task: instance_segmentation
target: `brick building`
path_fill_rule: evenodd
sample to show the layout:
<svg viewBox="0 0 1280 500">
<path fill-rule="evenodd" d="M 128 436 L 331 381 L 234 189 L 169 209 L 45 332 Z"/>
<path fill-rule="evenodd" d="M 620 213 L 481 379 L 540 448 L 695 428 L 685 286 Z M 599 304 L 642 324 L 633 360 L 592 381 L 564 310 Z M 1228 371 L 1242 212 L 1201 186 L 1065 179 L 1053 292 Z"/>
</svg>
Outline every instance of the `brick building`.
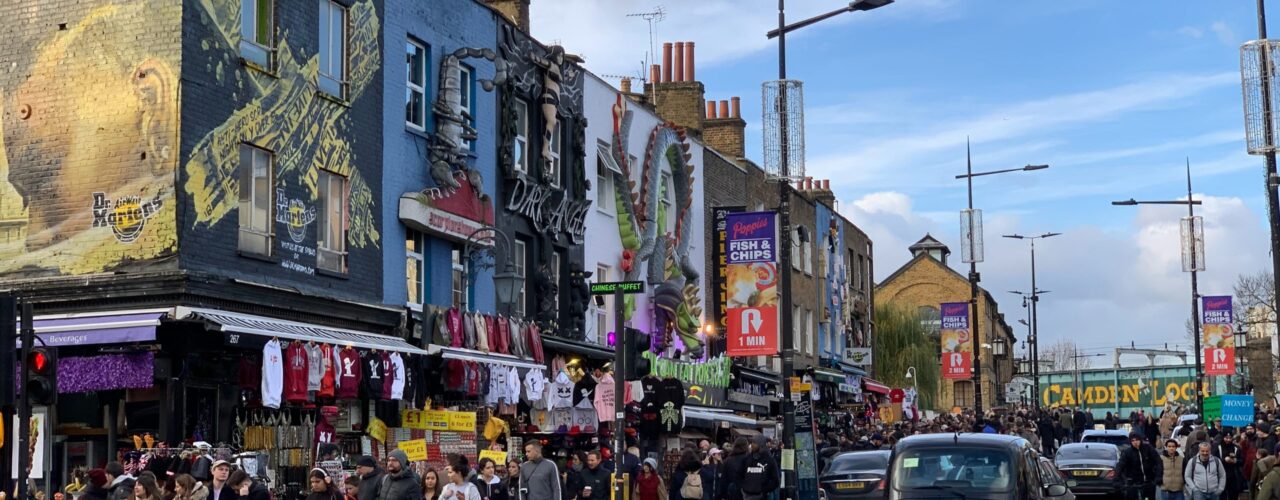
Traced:
<svg viewBox="0 0 1280 500">
<path fill-rule="evenodd" d="M 927 235 L 910 247 L 913 258 L 877 285 L 874 292 L 877 303 L 894 305 L 916 311 L 927 328 L 941 355 L 939 304 L 953 302 L 969 302 L 970 288 L 967 278 L 948 266 L 949 248 L 931 236 Z M 981 332 L 973 350 L 981 355 L 983 407 L 988 409 L 1000 405 L 1004 385 L 1012 378 L 1014 366 L 1011 356 L 993 357 L 992 349 L 980 348 L 983 343 L 992 344 L 992 339 L 1004 338 L 1005 353 L 1010 353 L 1016 340 L 995 299 L 987 290 L 979 288 L 976 331 Z M 974 382 L 970 380 L 955 380 L 943 379 L 936 397 L 937 410 L 949 410 L 953 407 L 974 408 Z M 919 370 L 936 368 L 932 367 L 915 367 Z"/>
</svg>

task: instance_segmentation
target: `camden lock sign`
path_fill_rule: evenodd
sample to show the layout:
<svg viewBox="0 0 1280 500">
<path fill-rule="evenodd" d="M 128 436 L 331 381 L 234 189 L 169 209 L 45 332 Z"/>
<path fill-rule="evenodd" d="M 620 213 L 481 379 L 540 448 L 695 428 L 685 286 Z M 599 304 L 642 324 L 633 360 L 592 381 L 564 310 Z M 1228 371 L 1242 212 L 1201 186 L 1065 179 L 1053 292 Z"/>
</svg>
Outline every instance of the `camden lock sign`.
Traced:
<svg viewBox="0 0 1280 500">
<path fill-rule="evenodd" d="M 507 211 L 520 214 L 530 219 L 537 231 L 549 234 L 557 238 L 561 232 L 568 233 L 573 244 L 582 244 L 585 231 L 585 218 L 592 202 L 586 200 L 572 200 L 563 190 L 529 182 L 522 178 L 517 178 L 512 185 L 511 194 L 506 206 Z"/>
</svg>

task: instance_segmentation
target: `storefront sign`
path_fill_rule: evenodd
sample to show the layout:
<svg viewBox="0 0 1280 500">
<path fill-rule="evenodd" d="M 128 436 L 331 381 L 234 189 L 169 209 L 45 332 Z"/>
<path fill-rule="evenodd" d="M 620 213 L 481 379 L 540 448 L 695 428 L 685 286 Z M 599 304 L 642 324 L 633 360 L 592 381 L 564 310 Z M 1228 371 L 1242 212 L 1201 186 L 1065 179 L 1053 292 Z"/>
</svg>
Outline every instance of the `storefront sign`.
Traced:
<svg viewBox="0 0 1280 500">
<path fill-rule="evenodd" d="M 713 407 L 721 406 L 726 400 L 726 388 L 722 386 L 703 385 L 688 383 L 684 384 L 686 391 L 685 404 L 688 404 Z"/>
<path fill-rule="evenodd" d="M 590 284 L 590 292 L 594 295 L 607 295 L 614 294 L 620 291 L 625 294 L 640 294 L 645 292 L 645 285 L 643 281 L 626 281 L 624 282 L 608 282 L 594 283 Z"/>
<path fill-rule="evenodd" d="M 870 366 L 873 364 L 873 356 L 871 348 L 846 348 L 844 359 L 852 365 L 861 367 Z"/>
<path fill-rule="evenodd" d="M 516 179 L 511 189 L 511 194 L 505 207 L 508 211 L 522 215 L 529 219 L 537 231 L 557 238 L 561 232 L 569 234 L 573 243 L 578 244 L 582 243 L 585 232 L 585 219 L 592 202 L 586 200 L 576 200 L 569 198 L 566 191 L 539 184 L 530 183 L 522 177 Z"/>
<path fill-rule="evenodd" d="M 1205 375 L 1231 375 L 1235 373 L 1235 363 L 1232 296 L 1204 296 L 1202 300 L 1203 309 L 1202 314 L 1202 340 Z"/>
<path fill-rule="evenodd" d="M 506 465 L 508 454 L 506 451 L 492 450 L 480 450 L 478 458 L 481 460 L 488 458 L 494 461 L 495 465 L 499 467 L 502 467 Z"/>
<path fill-rule="evenodd" d="M 1041 386 L 1038 392 L 1042 406 L 1047 408 L 1083 406 L 1097 410 L 1119 410 L 1123 415 L 1143 409 L 1152 412 L 1167 405 L 1182 405 L 1195 404 L 1196 386 L 1193 375 L 1194 371 L 1191 367 L 1176 367 L 1158 370 L 1162 373 L 1153 373 L 1153 369 L 1123 369 L 1117 374 L 1112 370 L 1086 372 L 1081 374 L 1078 381 L 1073 373 L 1065 373 L 1042 376 Z"/>
<path fill-rule="evenodd" d="M 366 431 L 370 437 L 380 442 L 385 442 L 386 438 L 387 428 L 384 422 L 376 417 L 373 417 L 370 421 L 366 429 Z"/>
<path fill-rule="evenodd" d="M 1221 419 L 1224 426 L 1242 427 L 1251 424 L 1254 416 L 1254 401 L 1252 396 L 1244 395 L 1221 395 Z"/>
<path fill-rule="evenodd" d="M 418 439 L 416 440 L 402 441 L 397 444 L 398 448 L 405 452 L 409 461 L 413 462 L 424 461 L 428 460 L 427 447 L 426 439 Z"/>
<path fill-rule="evenodd" d="M 971 377 L 972 355 L 972 345 L 969 320 L 969 304 L 962 302 L 941 304 L 941 340 L 943 377 L 947 379 L 967 379 Z"/>
<path fill-rule="evenodd" d="M 712 310 L 716 311 L 717 324 L 721 332 L 727 331 L 727 296 L 728 286 L 726 266 L 727 262 L 725 248 L 727 241 L 727 218 L 730 213 L 746 211 L 746 206 L 731 206 L 727 207 L 713 207 L 714 232 L 714 241 L 712 251 L 712 260 L 714 268 L 711 278 L 711 284 L 716 292 L 713 296 Z"/>
<path fill-rule="evenodd" d="M 452 431 L 469 432 L 475 432 L 477 428 L 477 417 L 475 412 L 448 412 L 448 430 Z"/>
<path fill-rule="evenodd" d="M 727 324 L 727 354 L 734 357 L 745 356 L 776 355 L 778 351 L 778 302 L 776 251 L 777 237 L 775 224 L 776 212 L 747 212 L 726 214 L 726 236 Z"/>
<path fill-rule="evenodd" d="M 773 398 L 766 396 L 755 394 L 738 390 L 734 390 L 727 393 L 727 401 L 734 402 L 755 406 L 768 407 L 772 403 Z"/>
<path fill-rule="evenodd" d="M 459 170 L 454 172 L 454 179 L 459 184 L 460 188 L 433 188 L 420 192 L 406 193 L 400 200 L 400 219 L 411 227 L 445 239 L 457 241 L 466 241 L 479 231 L 494 224 L 494 208 L 487 198 L 481 198 L 473 187 L 465 171 Z M 491 240 L 478 239 L 477 245 L 492 245 Z"/>
</svg>

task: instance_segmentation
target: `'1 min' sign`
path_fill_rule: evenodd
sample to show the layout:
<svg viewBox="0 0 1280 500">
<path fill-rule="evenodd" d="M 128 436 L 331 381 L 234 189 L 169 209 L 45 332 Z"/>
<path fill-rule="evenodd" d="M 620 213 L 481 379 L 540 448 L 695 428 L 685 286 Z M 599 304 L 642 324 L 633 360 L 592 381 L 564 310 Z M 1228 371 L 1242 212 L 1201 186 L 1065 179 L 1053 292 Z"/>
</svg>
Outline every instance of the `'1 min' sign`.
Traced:
<svg viewBox="0 0 1280 500">
<path fill-rule="evenodd" d="M 613 294 L 619 291 L 625 294 L 636 294 L 643 293 L 645 289 L 643 281 L 627 281 L 623 282 L 615 282 L 591 283 L 591 294 L 596 295 Z"/>
</svg>

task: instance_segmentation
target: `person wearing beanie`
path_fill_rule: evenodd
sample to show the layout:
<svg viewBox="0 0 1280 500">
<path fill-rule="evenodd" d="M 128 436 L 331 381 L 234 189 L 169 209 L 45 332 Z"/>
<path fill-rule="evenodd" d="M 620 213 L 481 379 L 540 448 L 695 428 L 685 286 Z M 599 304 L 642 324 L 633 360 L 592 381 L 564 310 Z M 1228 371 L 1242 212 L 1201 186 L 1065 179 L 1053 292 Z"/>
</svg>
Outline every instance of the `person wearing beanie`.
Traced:
<svg viewBox="0 0 1280 500">
<path fill-rule="evenodd" d="M 382 477 L 382 472 L 378 469 L 376 461 L 370 456 L 365 455 L 357 458 L 356 463 L 356 471 L 360 479 L 357 491 L 357 500 L 378 500 L 379 496 Z"/>
<path fill-rule="evenodd" d="M 665 485 L 659 472 L 657 460 L 651 457 L 644 459 L 642 465 L 640 475 L 637 479 L 634 493 L 632 497 L 637 500 L 668 500 L 668 493 Z"/>
<path fill-rule="evenodd" d="M 104 469 L 96 468 L 89 471 L 88 476 L 88 484 L 84 494 L 80 497 L 84 500 L 107 500 L 109 495 L 107 488 L 108 482 L 108 477 Z"/>
<path fill-rule="evenodd" d="M 419 500 L 423 498 L 422 484 L 418 477 L 410 468 L 410 463 L 406 454 L 403 450 L 397 449 L 389 453 L 386 463 L 387 470 L 380 482 L 378 500 Z"/>
</svg>

